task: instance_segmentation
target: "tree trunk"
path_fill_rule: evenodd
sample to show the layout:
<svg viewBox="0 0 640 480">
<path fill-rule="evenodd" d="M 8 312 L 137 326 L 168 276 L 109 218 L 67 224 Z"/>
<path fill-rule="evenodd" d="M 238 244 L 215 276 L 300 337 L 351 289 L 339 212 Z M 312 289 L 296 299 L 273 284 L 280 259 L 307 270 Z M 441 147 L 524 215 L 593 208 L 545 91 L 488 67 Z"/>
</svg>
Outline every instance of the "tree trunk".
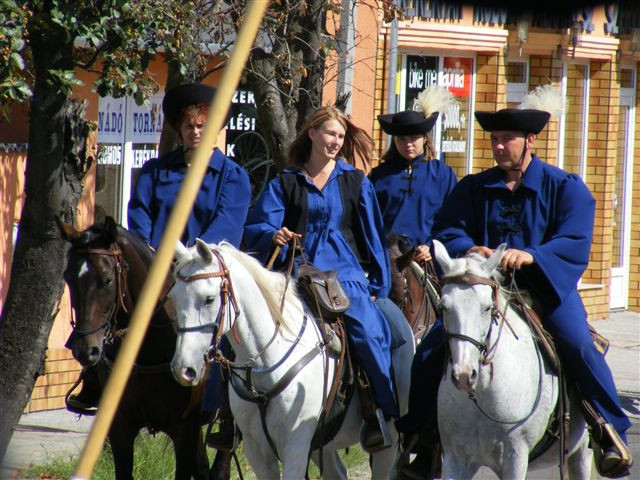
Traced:
<svg viewBox="0 0 640 480">
<path fill-rule="evenodd" d="M 69 100 L 63 89 L 50 80 L 49 69 L 72 70 L 72 54 L 73 40 L 55 31 L 50 30 L 29 32 L 35 72 L 34 95 L 31 102 L 29 145 L 25 176 L 26 198 L 22 213 L 7 297 L 0 322 L 0 403 L 2 410 L 0 417 L 0 458 L 4 457 L 14 429 L 29 400 L 37 377 L 44 374 L 44 364 L 48 339 L 64 286 L 62 274 L 66 263 L 66 246 L 59 234 L 54 219 L 56 215 L 72 223 L 83 187 L 81 181 L 88 167 L 86 160 L 86 143 L 89 127 L 81 118 L 84 108 Z"/>
</svg>

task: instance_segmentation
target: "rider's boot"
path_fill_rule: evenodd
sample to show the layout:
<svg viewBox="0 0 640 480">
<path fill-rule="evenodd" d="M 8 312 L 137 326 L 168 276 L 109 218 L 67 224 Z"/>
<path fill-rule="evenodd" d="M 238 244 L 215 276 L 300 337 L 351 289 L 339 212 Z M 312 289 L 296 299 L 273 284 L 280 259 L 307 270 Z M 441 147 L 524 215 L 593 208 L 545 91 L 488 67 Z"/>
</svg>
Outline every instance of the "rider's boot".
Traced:
<svg viewBox="0 0 640 480">
<path fill-rule="evenodd" d="M 599 441 L 595 441 L 592 429 L 592 448 L 594 453 L 596 469 L 601 476 L 607 478 L 622 478 L 630 475 L 630 470 L 633 463 L 633 459 L 630 451 L 627 445 L 624 441 L 617 433 L 611 424 L 606 423 L 602 425 L 602 435 Z"/>
<path fill-rule="evenodd" d="M 372 454 L 387 448 L 392 444 L 385 419 L 381 409 L 377 408 L 374 402 L 371 386 L 366 379 L 362 370 L 357 381 L 356 380 L 360 400 L 361 412 L 364 422 L 363 426 L 360 433 L 360 439 L 363 449 L 368 453 Z"/>
<path fill-rule="evenodd" d="M 429 413 L 426 424 L 421 431 L 418 439 L 414 447 L 416 455 L 411 463 L 400 467 L 400 478 L 407 480 L 431 480 L 435 478 L 440 478 L 442 465 L 442 452 L 437 425 L 437 416 L 434 408 Z"/>
<path fill-rule="evenodd" d="M 91 416 L 96 414 L 101 393 L 101 389 L 97 370 L 98 366 L 91 366 L 83 369 L 78 379 L 69 391 L 65 399 L 68 410 L 78 414 Z M 82 386 L 81 391 L 77 394 L 71 394 L 71 393 L 82 380 Z"/>
</svg>

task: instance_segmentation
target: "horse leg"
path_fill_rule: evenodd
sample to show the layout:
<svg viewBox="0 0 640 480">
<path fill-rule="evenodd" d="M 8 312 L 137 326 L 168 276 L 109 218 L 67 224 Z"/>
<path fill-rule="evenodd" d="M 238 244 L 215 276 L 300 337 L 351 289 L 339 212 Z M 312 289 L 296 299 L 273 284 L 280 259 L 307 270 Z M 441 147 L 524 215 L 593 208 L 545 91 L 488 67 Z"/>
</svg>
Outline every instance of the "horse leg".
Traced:
<svg viewBox="0 0 640 480">
<path fill-rule="evenodd" d="M 479 468 L 476 466 L 466 466 L 463 462 L 459 461 L 457 457 L 451 453 L 444 452 L 443 456 L 442 475 L 442 480 L 471 480 Z"/>
<path fill-rule="evenodd" d="M 585 434 L 583 441 L 575 451 L 571 453 L 568 459 L 569 477 L 572 480 L 590 480 L 593 461 L 592 463 L 592 451 L 588 446 L 588 435 Z"/>
<path fill-rule="evenodd" d="M 192 477 L 197 480 L 206 480 L 209 476 L 208 460 L 197 415 L 191 414 L 180 426 L 179 428 L 170 435 L 174 448 L 176 464 L 175 475 L 175 480 L 190 480 Z"/>
<path fill-rule="evenodd" d="M 230 478 L 231 460 L 233 456 L 233 452 L 229 451 L 217 450 L 215 457 L 210 473 L 209 480 L 229 480 Z"/>
<path fill-rule="evenodd" d="M 126 427 L 122 427 L 117 424 L 116 429 L 112 428 L 109 433 L 109 439 L 111 446 L 114 462 L 115 476 L 116 480 L 133 480 L 134 442 L 138 432 Z"/>
<path fill-rule="evenodd" d="M 243 440 L 244 446 L 244 453 L 258 480 L 275 480 L 280 478 L 280 473 L 277 459 L 267 444 L 261 444 L 250 437 L 244 436 Z M 304 474 L 298 478 L 304 478 Z"/>
<path fill-rule="evenodd" d="M 528 448 L 524 447 L 525 448 L 513 448 L 505 449 L 502 461 L 502 468 L 500 474 L 499 473 L 500 478 L 507 480 L 525 480 L 527 475 L 528 465 Z"/>
<path fill-rule="evenodd" d="M 321 471 L 323 480 L 347 480 L 347 470 L 344 464 L 340 458 L 337 451 L 333 450 L 322 450 L 322 466 L 320 466 L 320 459 L 319 450 L 315 450 L 312 454 L 311 458 Z"/>
<path fill-rule="evenodd" d="M 386 480 L 393 477 L 391 474 L 397 457 L 399 452 L 398 446 L 397 435 L 393 435 L 393 439 L 392 446 L 376 453 L 371 456 L 371 480 Z"/>
</svg>

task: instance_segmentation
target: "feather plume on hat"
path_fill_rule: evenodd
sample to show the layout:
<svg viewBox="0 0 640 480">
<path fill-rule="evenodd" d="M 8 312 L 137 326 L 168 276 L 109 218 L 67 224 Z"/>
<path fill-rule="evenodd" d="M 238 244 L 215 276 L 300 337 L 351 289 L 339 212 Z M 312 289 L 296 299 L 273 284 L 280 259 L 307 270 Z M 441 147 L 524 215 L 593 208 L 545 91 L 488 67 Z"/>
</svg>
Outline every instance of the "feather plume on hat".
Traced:
<svg viewBox="0 0 640 480">
<path fill-rule="evenodd" d="M 448 108 L 459 104 L 458 100 L 455 97 L 446 87 L 439 85 L 433 84 L 424 89 L 418 96 L 414 102 L 414 110 L 416 105 L 426 118 L 436 112 L 445 112 Z"/>
<path fill-rule="evenodd" d="M 539 110 L 547 112 L 552 116 L 558 118 L 564 114 L 565 110 L 565 103 L 563 98 L 561 89 L 550 84 L 538 86 L 527 94 L 517 109 L 530 109 Z"/>
</svg>

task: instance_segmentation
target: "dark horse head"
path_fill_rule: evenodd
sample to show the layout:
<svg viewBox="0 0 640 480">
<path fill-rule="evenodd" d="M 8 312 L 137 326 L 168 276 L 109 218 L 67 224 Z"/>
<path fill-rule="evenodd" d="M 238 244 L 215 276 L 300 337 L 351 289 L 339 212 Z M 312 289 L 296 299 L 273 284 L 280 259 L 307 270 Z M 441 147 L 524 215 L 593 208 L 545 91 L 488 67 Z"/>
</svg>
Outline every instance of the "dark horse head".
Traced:
<svg viewBox="0 0 640 480">
<path fill-rule="evenodd" d="M 435 320 L 434 304 L 438 301 L 437 287 L 432 287 L 433 283 L 437 283 L 435 272 L 431 271 L 429 265 L 419 265 L 413 260 L 415 249 L 409 238 L 404 235 L 389 233 L 386 238 L 391 267 L 391 289 L 389 297 L 403 312 L 411 327 L 416 341 L 420 340 L 428 330 Z"/>
<path fill-rule="evenodd" d="M 128 327 L 129 317 L 132 312 L 152 261 L 153 254 L 143 241 L 116 223 L 111 217 L 106 217 L 104 223 L 98 223 L 81 232 L 59 220 L 59 226 L 65 240 L 71 243 L 64 278 L 69 288 L 75 316 L 73 333 L 68 344 L 75 358 L 84 366 L 95 365 L 101 358 L 104 347 L 115 350 L 119 344 L 119 340 Z M 155 313 L 150 325 L 169 327 L 162 333 L 168 339 L 162 344 L 169 345 L 175 341 L 175 334 L 170 327 L 172 305 L 162 305 Z M 163 360 L 156 357 L 163 354 L 156 350 L 153 354 L 155 364 Z M 144 361 L 144 348 L 137 359 Z M 167 282 L 164 292 L 170 287 Z M 170 359 L 171 355 L 167 352 L 165 356 Z"/>
</svg>

